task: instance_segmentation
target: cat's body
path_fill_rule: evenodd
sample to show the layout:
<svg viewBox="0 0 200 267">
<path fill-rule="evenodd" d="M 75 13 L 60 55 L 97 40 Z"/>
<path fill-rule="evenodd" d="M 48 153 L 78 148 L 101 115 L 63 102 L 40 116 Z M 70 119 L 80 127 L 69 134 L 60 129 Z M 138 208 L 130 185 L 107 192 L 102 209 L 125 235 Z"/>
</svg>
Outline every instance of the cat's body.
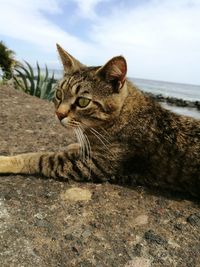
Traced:
<svg viewBox="0 0 200 267">
<path fill-rule="evenodd" d="M 65 152 L 55 153 L 34 153 L 19 155 L 12 157 L 0 157 L 0 173 L 39 173 L 48 177 L 72 179 L 79 181 L 88 181 L 99 182 L 106 181 L 123 184 L 135 184 L 156 186 L 190 193 L 200 198 L 200 121 L 187 117 L 176 115 L 164 109 L 156 102 L 142 93 L 125 79 L 126 71 L 126 63 L 123 57 L 115 57 L 102 67 L 86 67 L 80 63 L 58 46 L 58 48 L 65 70 L 65 77 L 59 82 L 55 100 L 56 113 L 64 127 L 73 127 L 79 142 L 68 147 Z"/>
</svg>

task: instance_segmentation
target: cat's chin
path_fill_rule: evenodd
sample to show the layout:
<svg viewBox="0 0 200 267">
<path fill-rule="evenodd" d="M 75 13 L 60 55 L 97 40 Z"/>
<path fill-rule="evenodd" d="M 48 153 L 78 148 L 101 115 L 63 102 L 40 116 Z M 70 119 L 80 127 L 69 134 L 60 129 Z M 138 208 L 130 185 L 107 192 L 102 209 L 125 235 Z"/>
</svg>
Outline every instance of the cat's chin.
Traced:
<svg viewBox="0 0 200 267">
<path fill-rule="evenodd" d="M 63 127 L 68 128 L 69 128 L 69 123 L 65 120 L 67 119 L 62 119 L 60 122 Z"/>
</svg>

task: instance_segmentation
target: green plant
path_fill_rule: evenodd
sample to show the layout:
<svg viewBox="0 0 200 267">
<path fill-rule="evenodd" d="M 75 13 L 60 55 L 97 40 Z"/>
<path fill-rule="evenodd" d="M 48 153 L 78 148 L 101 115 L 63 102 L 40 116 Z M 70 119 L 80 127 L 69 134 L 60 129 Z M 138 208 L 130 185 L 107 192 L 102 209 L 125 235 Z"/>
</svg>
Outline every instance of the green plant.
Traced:
<svg viewBox="0 0 200 267">
<path fill-rule="evenodd" d="M 50 78 L 49 77 L 49 72 L 47 66 L 45 66 L 45 73 L 43 74 L 40 67 L 38 63 L 36 64 L 37 68 L 37 74 L 35 75 L 33 69 L 29 63 L 25 61 L 25 65 L 20 65 L 16 66 L 15 71 L 15 73 L 13 77 L 15 82 L 15 87 L 18 89 L 22 90 L 27 93 L 38 97 L 44 99 L 52 100 L 54 93 L 54 86 L 56 81 L 54 78 L 54 72 Z"/>
<path fill-rule="evenodd" d="M 9 80 L 12 76 L 13 67 L 16 63 L 16 62 L 14 58 L 15 53 L 11 50 L 7 48 L 3 41 L 0 41 L 0 67 L 2 70 L 3 74 L 2 79 L 5 80 Z"/>
</svg>

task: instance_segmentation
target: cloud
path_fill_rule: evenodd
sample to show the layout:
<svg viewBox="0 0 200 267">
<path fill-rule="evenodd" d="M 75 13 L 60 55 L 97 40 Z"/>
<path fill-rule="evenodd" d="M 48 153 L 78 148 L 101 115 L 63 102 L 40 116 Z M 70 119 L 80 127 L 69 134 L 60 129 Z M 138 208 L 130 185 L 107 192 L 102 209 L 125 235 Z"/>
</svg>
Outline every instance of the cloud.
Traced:
<svg viewBox="0 0 200 267">
<path fill-rule="evenodd" d="M 182 45 L 178 49 L 187 48 L 187 45 L 194 45 L 198 47 L 200 43 L 200 36 L 198 33 L 200 19 L 199 15 L 200 9 L 199 10 L 200 4 L 194 4 L 189 7 L 185 3 L 194 2 L 196 1 L 186 1 L 182 0 L 182 2 L 169 0 L 165 1 L 150 1 L 145 5 L 139 6 L 136 8 L 122 9 L 114 8 L 111 14 L 105 18 L 99 19 L 93 29 L 91 36 L 94 36 L 96 41 L 105 44 L 111 41 L 118 45 L 126 45 L 128 46 L 133 45 L 155 49 L 162 49 L 162 47 L 178 47 L 182 41 Z M 178 2 L 183 4 L 178 4 Z"/>
<path fill-rule="evenodd" d="M 20 41 L 33 49 L 29 52 L 35 55 L 35 61 L 41 58 L 44 58 L 44 54 L 49 57 L 44 61 L 52 66 L 52 62 L 56 62 L 55 56 L 57 56 L 55 45 L 57 43 L 61 44 L 64 47 L 71 53 L 85 62 L 89 62 L 91 57 L 98 54 L 98 48 L 91 43 L 84 41 L 81 37 L 64 30 L 65 25 L 62 27 L 58 26 L 60 23 L 55 24 L 48 15 L 64 17 L 66 10 L 64 9 L 66 4 L 65 0 L 28 0 L 30 1 L 24 0 L 19 1 L 17 0 L 1 0 L 0 19 L 0 36 L 12 38 L 12 40 L 17 40 L 17 44 Z M 105 0 L 91 0 L 87 1 L 75 0 L 71 1 L 76 4 L 79 11 L 76 15 L 74 9 L 67 11 L 75 14 L 78 18 L 74 21 L 80 20 L 84 17 L 92 17 L 93 13 L 95 17 L 95 7 L 102 1 L 107 1 Z M 20 51 L 19 44 L 16 49 L 11 46 L 12 49 L 16 51 L 17 55 L 21 55 Z M 32 55 L 30 55 L 25 59 L 33 61 Z M 58 59 L 57 61 L 56 67 L 58 67 Z M 21 58 L 25 58 L 22 54 Z M 54 53 L 54 60 L 52 57 Z"/>
<path fill-rule="evenodd" d="M 129 65 L 129 71 L 130 75 L 158 79 L 186 81 L 191 82 L 200 82 L 199 73 L 197 77 L 197 70 L 200 64 L 196 58 L 200 58 L 200 35 L 199 31 L 200 19 L 200 1 L 179 0 L 175 1 L 171 0 L 166 0 L 160 1 L 152 0 L 135 7 L 121 5 L 120 8 L 115 5 L 109 15 L 96 21 L 91 32 L 91 38 L 105 51 L 107 55 L 123 54 L 127 57 Z"/>
<path fill-rule="evenodd" d="M 63 15 L 63 11 L 61 7 L 62 1 L 50 0 L 44 0 L 40 1 L 38 0 L 32 1 L 20 0 L 22 1 L 12 0 L 1 0 L 0 19 L 0 31 L 1 35 L 7 36 L 34 44 L 46 52 L 55 51 L 55 43 L 58 42 L 62 44 L 67 46 L 69 50 L 76 51 L 80 51 L 81 46 L 82 51 L 86 52 L 92 48 L 87 44 L 82 41 L 77 37 L 70 34 L 54 24 L 50 20 L 45 17 L 44 12 L 52 14 L 59 14 Z M 8 21 L 8 17 L 10 18 Z"/>
<path fill-rule="evenodd" d="M 77 4 L 79 12 L 78 14 L 82 17 L 89 18 L 89 19 L 93 19 L 97 17 L 96 10 L 95 10 L 98 4 L 103 3 L 101 2 L 106 2 L 109 0 L 86 0 L 88 1 L 84 0 L 75 0 L 73 1 Z"/>
<path fill-rule="evenodd" d="M 126 57 L 128 64 L 129 76 L 176 81 L 196 83 L 200 83 L 199 73 L 200 65 L 197 58 L 200 58 L 200 35 L 199 31 L 200 19 L 200 0 L 140 0 L 142 1 L 134 0 L 130 1 L 120 0 L 70 0 L 66 2 L 65 0 L 20 0 L 1 0 L 0 19 L 0 35 L 10 37 L 37 49 L 35 61 L 41 58 L 47 62 L 56 62 L 56 58 L 55 43 L 58 42 L 72 54 L 85 64 L 97 65 L 102 64 L 111 57 L 117 55 L 122 54 Z M 69 20 L 67 15 L 70 11 L 71 17 L 76 16 L 75 20 Z M 59 23 L 65 17 L 66 25 Z M 75 26 L 79 25 L 79 32 Z M 14 46 L 9 47 L 16 51 Z M 55 63 L 56 68 L 59 65 Z M 30 53 L 34 53 L 31 49 Z"/>
</svg>

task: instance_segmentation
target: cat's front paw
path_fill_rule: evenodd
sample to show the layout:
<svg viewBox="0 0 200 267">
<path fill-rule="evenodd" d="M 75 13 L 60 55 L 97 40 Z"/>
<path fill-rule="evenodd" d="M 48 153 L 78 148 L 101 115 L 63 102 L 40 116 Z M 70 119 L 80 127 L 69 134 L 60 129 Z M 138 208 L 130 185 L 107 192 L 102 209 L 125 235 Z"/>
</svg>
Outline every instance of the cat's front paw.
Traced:
<svg viewBox="0 0 200 267">
<path fill-rule="evenodd" d="M 8 172 L 10 164 L 9 157 L 5 156 L 0 156 L 0 173 L 4 173 Z"/>
<path fill-rule="evenodd" d="M 79 143 L 74 143 L 67 146 L 67 152 L 70 159 L 73 159 L 77 158 L 76 159 L 80 157 L 80 151 L 81 147 Z"/>
</svg>

